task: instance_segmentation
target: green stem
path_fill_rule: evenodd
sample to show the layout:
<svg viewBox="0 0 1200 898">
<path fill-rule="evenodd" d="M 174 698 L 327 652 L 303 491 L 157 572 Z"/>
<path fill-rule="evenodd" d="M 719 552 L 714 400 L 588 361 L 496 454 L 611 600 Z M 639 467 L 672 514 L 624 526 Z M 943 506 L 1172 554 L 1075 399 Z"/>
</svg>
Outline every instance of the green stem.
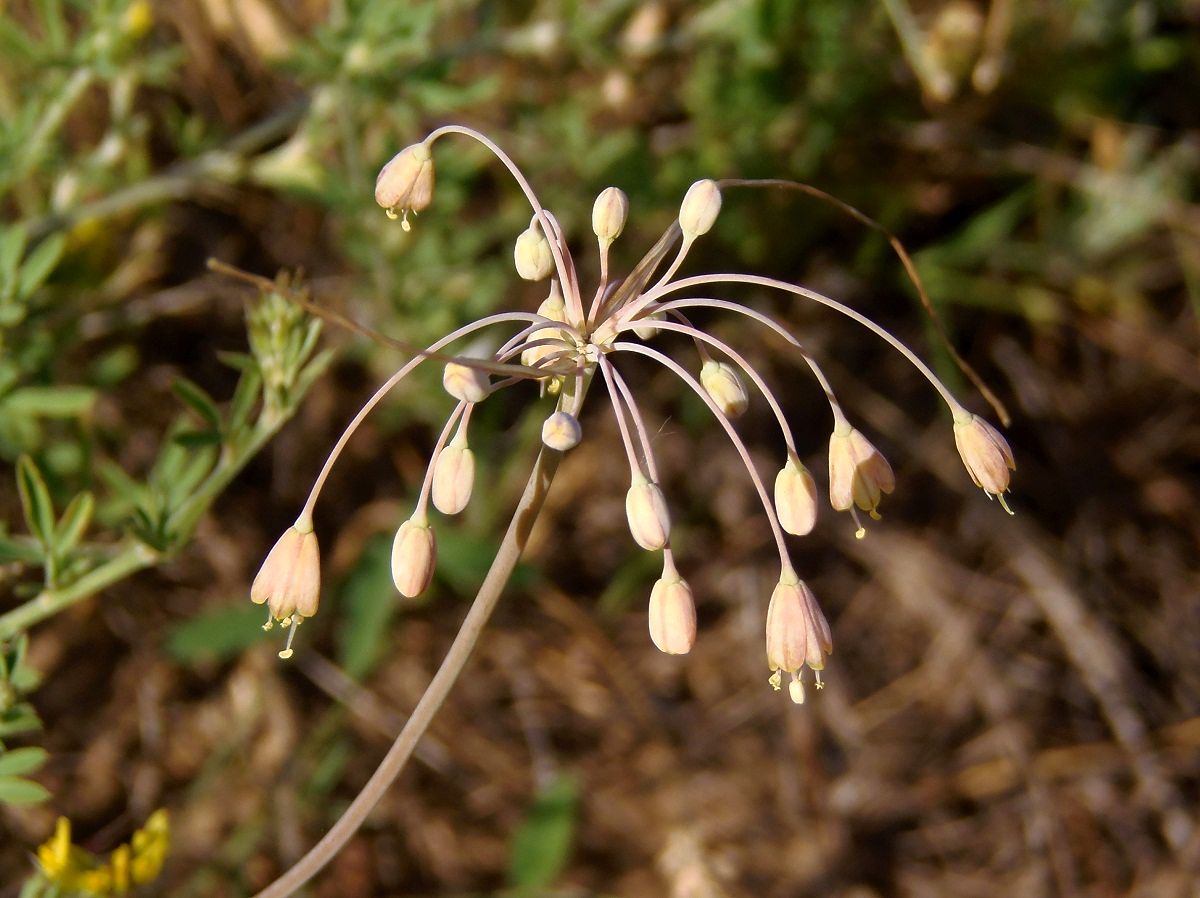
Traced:
<svg viewBox="0 0 1200 898">
<path fill-rule="evenodd" d="M 300 888 L 325 866 L 355 833 L 403 769 L 464 668 L 515 567 L 546 497 L 561 456 L 560 452 L 542 448 L 501 545 L 475 599 L 442 663 L 413 712 L 371 778 L 326 835 L 296 864 L 258 894 L 254 898 L 285 898 Z"/>
</svg>

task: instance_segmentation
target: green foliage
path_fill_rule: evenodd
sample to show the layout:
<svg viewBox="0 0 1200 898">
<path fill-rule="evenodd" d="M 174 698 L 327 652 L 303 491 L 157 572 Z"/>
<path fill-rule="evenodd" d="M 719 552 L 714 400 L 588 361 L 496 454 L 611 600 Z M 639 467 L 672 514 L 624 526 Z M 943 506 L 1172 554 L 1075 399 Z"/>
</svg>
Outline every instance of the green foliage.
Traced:
<svg viewBox="0 0 1200 898">
<path fill-rule="evenodd" d="M 0 740 L 38 730 L 41 725 L 34 708 L 22 698 L 38 686 L 40 678 L 25 660 L 28 643 L 28 637 L 22 636 L 9 643 L 0 643 Z M 44 764 L 48 756 L 46 751 L 37 747 L 9 749 L 0 741 L 0 804 L 14 805 L 40 803 L 49 797 L 49 792 L 40 784 L 27 778 Z"/>
<path fill-rule="evenodd" d="M 525 819 L 514 835 L 511 849 L 509 867 L 509 883 L 517 895 L 535 895 L 556 882 L 569 861 L 578 817 L 579 787 L 572 777 L 560 775 L 541 788 L 527 812 Z"/>
</svg>

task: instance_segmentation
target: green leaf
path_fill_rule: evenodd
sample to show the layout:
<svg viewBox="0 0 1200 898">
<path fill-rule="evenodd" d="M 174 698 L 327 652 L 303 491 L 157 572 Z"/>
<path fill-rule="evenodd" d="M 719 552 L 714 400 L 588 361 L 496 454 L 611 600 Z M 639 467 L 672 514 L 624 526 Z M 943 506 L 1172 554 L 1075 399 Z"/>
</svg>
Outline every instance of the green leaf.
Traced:
<svg viewBox="0 0 1200 898">
<path fill-rule="evenodd" d="M 197 448 L 218 445 L 223 442 L 223 437 L 219 432 L 211 430 L 200 431 L 186 430 L 175 434 L 172 439 L 180 445 L 189 448 Z"/>
<path fill-rule="evenodd" d="M 17 225 L 9 228 L 0 235 L 0 284 L 16 287 L 18 267 L 27 239 L 27 234 L 23 226 Z"/>
<path fill-rule="evenodd" d="M 0 536 L 0 564 L 15 562 L 31 564 L 40 564 L 45 557 L 43 549 L 27 542 L 22 542 L 6 537 Z"/>
<path fill-rule="evenodd" d="M 263 638 L 262 626 L 266 615 L 261 607 L 251 604 L 248 600 L 243 603 L 212 609 L 172 627 L 166 639 L 166 651 L 180 662 L 221 661 L 234 657 Z"/>
<path fill-rule="evenodd" d="M 0 738 L 41 730 L 41 721 L 28 703 L 23 703 L 7 710 L 0 717 Z"/>
<path fill-rule="evenodd" d="M 4 398 L 3 407 L 5 413 L 24 416 L 63 419 L 76 419 L 89 413 L 95 404 L 98 392 L 90 387 L 71 385 L 56 386 L 26 386 L 13 391 Z"/>
<path fill-rule="evenodd" d="M 392 640 L 389 626 L 396 610 L 395 589 L 392 581 L 390 564 L 391 542 L 385 535 L 371 539 L 367 544 L 357 564 L 340 591 L 345 623 L 338 633 L 338 653 L 339 663 L 350 677 L 361 680 L 373 669 Z"/>
<path fill-rule="evenodd" d="M 55 542 L 55 548 L 59 555 L 65 555 L 74 549 L 90 524 L 95 504 L 94 497 L 91 492 L 85 491 L 76 495 L 67 506 L 58 524 Z"/>
<path fill-rule="evenodd" d="M 180 377 L 175 380 L 172 386 L 173 392 L 186 404 L 191 408 L 214 430 L 219 430 L 221 421 L 219 412 L 214 401 L 203 388 L 188 379 Z"/>
<path fill-rule="evenodd" d="M 18 777 L 6 777 L 0 776 L 0 803 L 5 803 L 13 805 L 25 805 L 36 804 L 47 800 L 50 796 L 50 792 L 38 783 Z"/>
<path fill-rule="evenodd" d="M 25 774 L 37 769 L 46 761 L 48 754 L 46 750 L 39 747 L 28 747 L 0 753 L 0 777 Z"/>
<path fill-rule="evenodd" d="M 258 371 L 258 363 L 251 354 L 226 351 L 217 351 L 216 355 L 219 361 L 228 366 L 234 369 L 242 372 L 251 371 Z"/>
<path fill-rule="evenodd" d="M 24 298 L 28 297 L 45 282 L 61 259 L 66 244 L 65 235 L 56 232 L 42 241 L 29 255 L 21 267 L 18 285 L 18 296 Z"/>
<path fill-rule="evenodd" d="M 578 806 L 578 786 L 572 777 L 560 776 L 545 787 L 535 799 L 520 827 L 514 835 L 510 857 L 509 882 L 520 894 L 535 894 L 549 886 L 561 875 L 568 862 L 574 837 Z"/>
<path fill-rule="evenodd" d="M 52 543 L 54 532 L 54 513 L 49 492 L 39 470 L 30 456 L 22 454 L 17 463 L 17 480 L 19 493 L 27 524 L 31 533 L 45 546 L 49 547 Z"/>
<path fill-rule="evenodd" d="M 236 388 L 231 403 L 227 427 L 230 434 L 235 434 L 246 425 L 247 421 L 261 390 L 262 378 L 256 367 L 247 367 L 243 371 Z"/>
</svg>

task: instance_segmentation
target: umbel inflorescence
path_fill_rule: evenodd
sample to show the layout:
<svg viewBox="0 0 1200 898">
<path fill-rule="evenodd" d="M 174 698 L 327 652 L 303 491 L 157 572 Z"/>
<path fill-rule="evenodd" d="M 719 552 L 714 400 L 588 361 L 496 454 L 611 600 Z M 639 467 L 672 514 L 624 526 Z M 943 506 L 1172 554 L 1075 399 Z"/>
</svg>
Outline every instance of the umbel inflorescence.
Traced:
<svg viewBox="0 0 1200 898">
<path fill-rule="evenodd" d="M 781 323 L 751 307 L 704 295 L 709 285 L 740 284 L 781 291 L 829 307 L 871 331 L 908 359 L 936 390 L 951 410 L 955 443 L 974 483 L 1003 503 L 1014 461 L 1009 447 L 997 430 L 961 405 L 924 362 L 881 326 L 854 310 L 815 291 L 772 278 L 734 272 L 675 278 L 692 245 L 715 225 L 722 205 L 722 188 L 749 182 L 698 181 L 685 193 L 676 222 L 632 271 L 620 279 L 610 273 L 609 249 L 625 227 L 630 205 L 622 190 L 609 186 L 595 200 L 591 224 L 599 247 L 599 279 L 593 290 L 583 288 L 559 222 L 539 201 L 516 164 L 487 137 L 463 126 L 446 126 L 397 154 L 378 174 L 375 200 L 404 227 L 432 202 L 435 178 L 433 146 L 443 136 L 461 134 L 486 146 L 512 174 L 531 205 L 532 219 L 515 241 L 514 263 L 522 279 L 549 282 L 548 293 L 536 311 L 492 314 L 440 338 L 389 377 L 355 415 L 331 451 L 297 519 L 272 548 L 251 588 L 252 601 L 268 604 L 268 628 L 277 621 L 290 629 L 282 657 L 289 657 L 297 625 L 317 612 L 320 575 L 312 513 L 331 467 L 360 423 L 394 386 L 430 357 L 444 361 L 443 386 L 456 403 L 438 437 L 413 513 L 396 531 L 390 562 L 398 592 L 413 598 L 429 587 L 438 551 L 428 505 L 449 516 L 460 512 L 470 501 L 476 467 L 468 436 L 473 409 L 492 394 L 518 382 L 536 380 L 556 404 L 541 430 L 545 447 L 564 453 L 581 441 L 580 409 L 598 372 L 615 415 L 629 468 L 626 510 L 631 535 L 644 550 L 663 553 L 663 573 L 649 593 L 649 634 L 660 651 L 687 654 L 697 637 L 693 592 L 678 570 L 671 549 L 671 519 L 646 426 L 633 391 L 614 363 L 622 354 L 645 356 L 674 374 L 707 405 L 741 457 L 775 539 L 781 572 L 766 614 L 766 652 L 771 684 L 778 690 L 787 673 L 791 699 L 804 702 L 803 667 L 813 670 L 817 683 L 832 645 L 829 626 L 814 595 L 793 567 L 785 535 L 802 536 L 813 530 L 819 503 L 815 479 L 801 461 L 782 407 L 763 378 L 732 346 L 695 326 L 688 316 L 693 309 L 713 309 L 745 317 L 751 325 L 771 330 L 792 346 L 823 389 L 833 418 L 828 455 L 828 495 L 833 509 L 851 514 L 859 537 L 865 533 L 859 511 L 877 519 L 881 497 L 894 489 L 893 470 L 878 449 L 851 423 L 819 365 Z M 752 401 L 747 382 L 773 411 L 787 452 L 770 491 L 733 424 Z M 453 343 L 490 327 L 509 329 L 505 340 L 488 360 L 443 356 Z M 651 345 L 659 332 L 679 333 L 694 342 L 698 362 L 690 369 Z"/>
</svg>

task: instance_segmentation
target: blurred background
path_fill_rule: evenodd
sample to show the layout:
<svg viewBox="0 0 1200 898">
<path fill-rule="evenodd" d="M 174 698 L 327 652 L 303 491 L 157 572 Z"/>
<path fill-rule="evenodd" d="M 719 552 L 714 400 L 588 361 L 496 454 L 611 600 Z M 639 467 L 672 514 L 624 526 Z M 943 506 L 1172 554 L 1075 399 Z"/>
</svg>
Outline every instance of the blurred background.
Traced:
<svg viewBox="0 0 1200 898">
<path fill-rule="evenodd" d="M 530 214 L 512 179 L 474 143 L 439 141 L 436 198 L 407 234 L 372 202 L 374 174 L 397 150 L 450 121 L 481 128 L 513 156 L 571 236 L 585 282 L 596 277 L 590 204 L 611 183 L 630 194 L 632 212 L 613 264 L 627 270 L 673 220 L 686 187 L 700 177 L 786 177 L 813 184 L 875 217 L 907 245 L 955 346 L 1008 406 L 1017 465 L 1009 517 L 972 485 L 955 453 L 949 419 L 919 376 L 879 340 L 828 311 L 747 288 L 721 291 L 783 319 L 824 364 L 848 410 L 893 463 L 899 483 L 865 541 L 828 508 L 794 554 L 835 631 L 825 689 L 798 708 L 767 686 L 762 625 L 778 562 L 742 465 L 702 405 L 651 366 L 623 365 L 654 431 L 681 569 L 697 593 L 700 638 L 690 656 L 664 657 L 649 642 L 644 609 L 660 563 L 628 538 L 619 435 L 598 394 L 583 417 L 585 441 L 566 457 L 525 560 L 465 675 L 400 781 L 308 895 L 791 896 L 1180 896 L 1200 894 L 1200 572 L 1200 377 L 1196 318 L 1200 305 L 1200 4 L 1193 0 L 808 0 L 367 3 L 363 0 L 0 1 L 0 457 L 0 896 L 54 894 L 31 858 L 63 815 L 99 865 L 161 806 L 171 813 L 170 855 L 146 894 L 235 897 L 262 888 L 320 837 L 369 776 L 441 659 L 493 554 L 532 461 L 546 404 L 527 386 L 484 404 L 476 415 L 477 493 L 463 516 L 436 521 L 441 555 L 434 586 L 420 602 L 399 602 L 387 572 L 391 532 L 408 515 L 449 400 L 434 366 L 396 390 L 349 446 L 318 508 L 324 601 L 286 664 L 246 593 L 261 558 L 295 515 L 336 434 L 403 355 L 205 267 L 210 256 L 307 291 L 313 300 L 388 336 L 419 343 L 495 309 L 535 309 L 545 290 L 515 278 L 510 249 Z M 749 270 L 807 284 L 870 314 L 930 360 L 974 411 L 997 418 L 949 360 L 888 242 L 829 205 L 795 194 L 729 191 L 718 223 L 683 271 Z M 776 387 L 822 489 L 830 421 L 822 398 L 777 342 L 722 316 L 697 318 L 747 355 Z M 784 460 L 770 413 L 760 402 L 738 425 L 766 475 Z M 662 346 L 694 366 L 689 346 L 663 336 Z M 109 894 L 101 880 L 65 893 Z"/>
</svg>

